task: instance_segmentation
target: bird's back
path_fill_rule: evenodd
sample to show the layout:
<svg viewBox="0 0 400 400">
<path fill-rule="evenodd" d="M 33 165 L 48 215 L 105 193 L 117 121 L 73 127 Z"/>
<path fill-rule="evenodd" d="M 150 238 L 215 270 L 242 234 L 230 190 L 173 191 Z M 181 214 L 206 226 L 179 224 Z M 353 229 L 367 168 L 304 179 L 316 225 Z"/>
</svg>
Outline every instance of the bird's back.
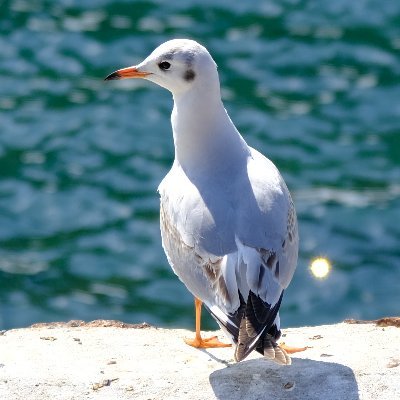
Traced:
<svg viewBox="0 0 400 400">
<path fill-rule="evenodd" d="M 265 312 L 255 329 L 258 333 L 262 332 L 259 341 L 270 331 L 278 338 L 280 331 L 278 312 L 283 292 L 291 280 L 297 261 L 298 242 L 296 217 L 290 195 L 282 178 L 273 163 L 251 148 L 251 154 L 242 173 L 231 177 L 223 185 L 212 175 L 203 182 L 193 182 L 176 162 L 159 187 L 161 199 L 161 231 L 164 250 L 174 271 L 192 294 L 203 301 L 221 326 L 230 336 L 234 343 L 238 345 L 241 320 L 246 321 L 246 308 L 249 302 Z M 247 355 L 251 349 L 247 343 L 247 349 L 240 357 Z"/>
</svg>

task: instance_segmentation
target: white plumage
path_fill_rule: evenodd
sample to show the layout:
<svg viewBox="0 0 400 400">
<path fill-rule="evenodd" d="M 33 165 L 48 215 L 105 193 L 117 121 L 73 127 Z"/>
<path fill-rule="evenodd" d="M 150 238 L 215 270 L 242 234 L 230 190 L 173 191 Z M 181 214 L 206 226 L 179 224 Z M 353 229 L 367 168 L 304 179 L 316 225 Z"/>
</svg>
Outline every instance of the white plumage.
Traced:
<svg viewBox="0 0 400 400">
<path fill-rule="evenodd" d="M 194 296 L 202 301 L 234 344 L 236 360 L 241 361 L 254 349 L 281 364 L 290 364 L 290 357 L 275 343 L 280 336 L 279 309 L 284 289 L 290 284 L 297 262 L 298 248 L 298 234 L 296 214 L 289 192 L 279 172 L 272 162 L 246 144 L 223 107 L 216 64 L 206 49 L 194 41 L 179 39 L 163 43 L 139 65 L 117 71 L 105 79 L 141 77 L 159 84 L 172 92 L 175 101 L 171 119 L 175 149 L 175 159 L 171 169 L 159 186 L 161 217 L 161 229 L 163 246 L 173 270 Z"/>
</svg>

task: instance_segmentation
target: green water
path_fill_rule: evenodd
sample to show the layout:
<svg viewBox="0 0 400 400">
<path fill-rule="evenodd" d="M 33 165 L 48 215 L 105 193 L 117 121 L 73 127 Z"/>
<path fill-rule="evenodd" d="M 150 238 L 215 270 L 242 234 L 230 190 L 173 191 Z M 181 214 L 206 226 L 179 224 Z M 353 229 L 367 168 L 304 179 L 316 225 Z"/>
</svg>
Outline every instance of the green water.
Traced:
<svg viewBox="0 0 400 400">
<path fill-rule="evenodd" d="M 163 41 L 176 37 L 193 38 L 206 45 L 218 63 L 226 108 L 248 142 L 272 159 L 281 170 L 293 194 L 299 217 L 301 245 L 298 269 L 281 307 L 283 326 L 329 323 L 348 318 L 375 318 L 400 312 L 400 2 L 363 0 L 234 2 L 230 1 L 73 1 L 16 0 L 0 2 L 0 329 L 23 326 L 40 321 L 107 318 L 135 322 L 145 321 L 163 326 L 191 327 L 193 323 L 193 300 L 168 267 L 161 245 L 158 223 L 158 184 L 172 163 L 173 149 L 169 116 L 173 102 L 169 93 L 149 83 L 136 81 L 105 83 L 102 79 L 113 70 L 139 62 Z M 334 267 L 326 280 L 316 280 L 308 270 L 311 259 L 321 255 L 328 258 Z M 216 327 L 209 318 L 204 327 Z"/>
</svg>

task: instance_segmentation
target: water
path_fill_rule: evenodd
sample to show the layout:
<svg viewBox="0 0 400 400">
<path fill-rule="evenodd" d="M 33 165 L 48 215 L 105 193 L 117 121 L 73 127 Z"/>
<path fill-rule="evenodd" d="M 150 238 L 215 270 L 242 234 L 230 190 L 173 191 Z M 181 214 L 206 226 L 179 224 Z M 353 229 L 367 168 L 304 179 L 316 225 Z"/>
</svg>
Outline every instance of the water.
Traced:
<svg viewBox="0 0 400 400">
<path fill-rule="evenodd" d="M 331 323 L 348 318 L 375 318 L 399 313 L 400 295 L 400 82 L 400 3 L 396 1 L 271 1 L 236 4 L 230 1 L 143 1 L 139 2 L 71 0 L 56 1 L 18 0 L 0 3 L 0 329 L 25 326 L 40 321 L 107 318 L 135 322 L 145 321 L 163 326 L 193 327 L 193 300 L 168 267 L 159 236 L 157 186 L 172 162 L 173 150 L 169 119 L 172 101 L 168 92 L 139 80 L 105 84 L 102 79 L 115 69 L 137 63 L 160 43 L 174 37 L 191 37 L 206 45 L 218 63 L 226 108 L 247 141 L 277 163 L 293 193 L 299 217 L 301 244 L 299 266 L 282 305 L 283 326 Z M 315 256 L 326 256 L 334 266 L 327 279 L 317 281 L 309 271 L 309 264 Z M 209 317 L 204 327 L 216 327 Z"/>
</svg>

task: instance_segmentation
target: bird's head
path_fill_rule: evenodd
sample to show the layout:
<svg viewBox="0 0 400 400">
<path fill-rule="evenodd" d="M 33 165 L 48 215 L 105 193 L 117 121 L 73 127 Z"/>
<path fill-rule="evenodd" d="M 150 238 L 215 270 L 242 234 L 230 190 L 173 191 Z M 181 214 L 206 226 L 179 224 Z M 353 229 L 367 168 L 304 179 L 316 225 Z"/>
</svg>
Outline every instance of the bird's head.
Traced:
<svg viewBox="0 0 400 400">
<path fill-rule="evenodd" d="M 192 40 L 184 39 L 175 39 L 166 42 L 157 47 L 146 59 L 137 65 L 121 69 L 114 72 L 107 76 L 105 80 L 123 79 L 130 78 L 143 78 L 153 82 L 167 89 L 175 95 L 183 93 L 195 87 L 200 88 L 205 88 L 215 86 L 219 87 L 219 83 L 216 64 L 205 47 Z"/>
</svg>

